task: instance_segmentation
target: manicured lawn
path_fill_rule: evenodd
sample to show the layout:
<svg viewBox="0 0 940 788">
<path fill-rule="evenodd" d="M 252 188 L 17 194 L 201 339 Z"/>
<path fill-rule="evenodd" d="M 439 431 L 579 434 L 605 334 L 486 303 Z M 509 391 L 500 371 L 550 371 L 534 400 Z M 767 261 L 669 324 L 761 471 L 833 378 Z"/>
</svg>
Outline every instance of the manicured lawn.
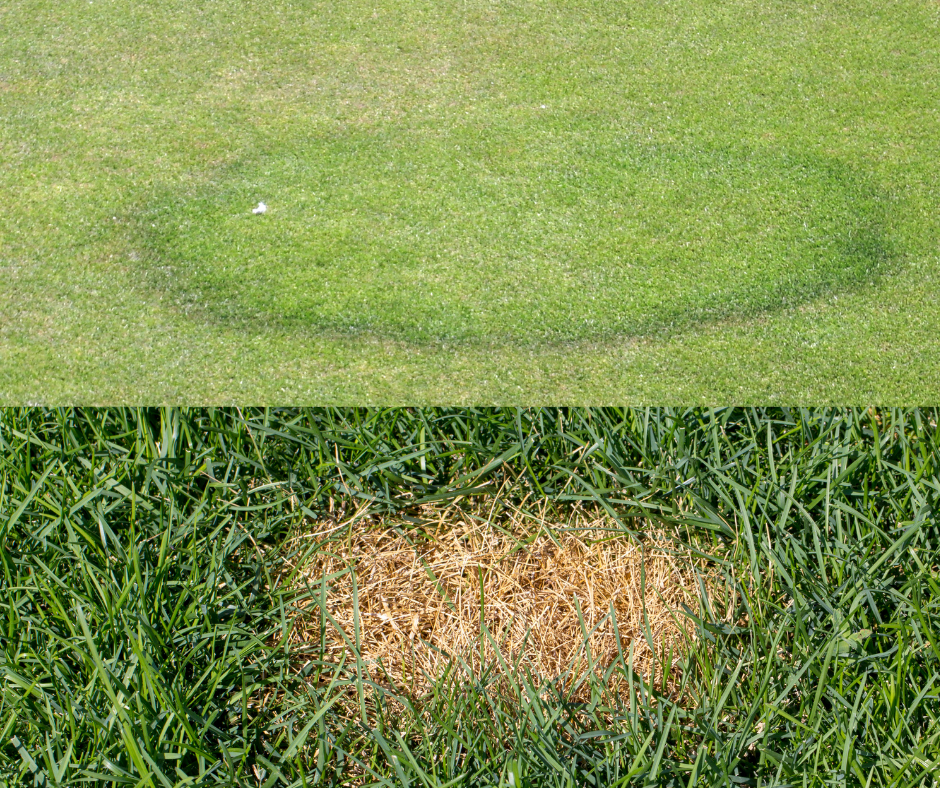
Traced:
<svg viewBox="0 0 940 788">
<path fill-rule="evenodd" d="M 940 6 L 933 2 L 811 4 L 779 2 L 317 2 L 136 4 L 120 1 L 80 4 L 29 2 L 0 9 L 0 89 L 4 110 L 0 118 L 0 274 L 0 398 L 6 401 L 274 398 L 428 400 L 926 400 L 940 387 L 936 336 L 940 335 L 940 184 L 935 173 L 940 154 Z"/>
</svg>

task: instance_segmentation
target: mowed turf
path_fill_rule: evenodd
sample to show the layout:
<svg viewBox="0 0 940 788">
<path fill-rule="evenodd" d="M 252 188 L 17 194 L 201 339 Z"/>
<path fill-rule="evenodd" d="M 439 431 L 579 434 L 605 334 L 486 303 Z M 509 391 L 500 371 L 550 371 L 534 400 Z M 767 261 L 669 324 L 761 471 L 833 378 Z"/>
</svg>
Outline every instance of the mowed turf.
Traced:
<svg viewBox="0 0 940 788">
<path fill-rule="evenodd" d="M 868 282 L 892 264 L 877 193 L 833 165 L 765 153 L 667 149 L 606 140 L 605 151 L 568 152 L 572 139 L 532 146 L 520 162 L 505 153 L 506 134 L 481 142 L 469 175 L 451 153 L 471 146 L 432 143 L 428 164 L 414 164 L 415 152 L 391 139 L 347 141 L 321 146 L 301 162 L 291 155 L 234 167 L 192 194 L 157 202 L 147 262 L 163 261 L 166 287 L 217 317 L 297 324 L 340 331 L 364 330 L 414 341 L 580 339 L 647 331 L 668 323 L 774 308 L 836 287 Z M 245 210 L 258 195 L 269 201 L 263 218 Z M 551 156 L 577 160 L 554 166 Z M 574 166 L 584 170 L 576 180 L 566 168 Z"/>
<path fill-rule="evenodd" d="M 937 184 L 940 8 L 932 2 L 801 4 L 754 2 L 463 2 L 200 4 L 174 2 L 61 4 L 30 2 L 0 11 L 7 35 L 0 45 L 3 170 L 3 265 L 14 287 L 0 304 L 0 348 L 9 362 L 0 390 L 7 397 L 93 394 L 119 397 L 131 370 L 123 356 L 144 362 L 139 385 L 153 395 L 294 392 L 297 369 L 319 374 L 323 395 L 378 394 L 441 395 L 439 366 L 454 357 L 464 369 L 462 396 L 504 396 L 489 380 L 515 378 L 513 394 L 559 390 L 544 379 L 582 375 L 561 394 L 649 393 L 644 375 L 691 383 L 693 396 L 739 393 L 741 357 L 762 368 L 744 394 L 793 396 L 830 390 L 833 368 L 855 367 L 837 390 L 843 399 L 871 394 L 879 354 L 906 368 L 902 394 L 923 397 L 940 375 L 924 340 L 936 328 L 940 189 Z M 392 390 L 380 378 L 390 371 L 407 382 Z M 42 368 L 52 385 L 35 385 Z"/>
</svg>

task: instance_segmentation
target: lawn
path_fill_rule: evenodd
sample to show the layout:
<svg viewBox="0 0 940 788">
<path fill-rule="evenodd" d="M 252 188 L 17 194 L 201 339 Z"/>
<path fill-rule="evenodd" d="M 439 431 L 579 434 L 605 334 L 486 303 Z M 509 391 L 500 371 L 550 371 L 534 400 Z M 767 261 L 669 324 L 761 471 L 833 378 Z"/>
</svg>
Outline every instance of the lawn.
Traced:
<svg viewBox="0 0 940 788">
<path fill-rule="evenodd" d="M 939 410 L 835 409 L 218 409 L 207 410 L 0 409 L 0 786 L 39 785 L 438 788 L 694 788 L 822 786 L 937 788 L 940 768 Z"/>
<path fill-rule="evenodd" d="M 515 2 L 243 3 L 123 2 L 55 3 L 32 0 L 1 9 L 0 220 L 0 396 L 4 401 L 305 399 L 426 401 L 654 399 L 795 401 L 925 400 L 939 389 L 940 277 L 940 134 L 940 9 L 934 1 L 811 3 L 763 2 Z"/>
</svg>

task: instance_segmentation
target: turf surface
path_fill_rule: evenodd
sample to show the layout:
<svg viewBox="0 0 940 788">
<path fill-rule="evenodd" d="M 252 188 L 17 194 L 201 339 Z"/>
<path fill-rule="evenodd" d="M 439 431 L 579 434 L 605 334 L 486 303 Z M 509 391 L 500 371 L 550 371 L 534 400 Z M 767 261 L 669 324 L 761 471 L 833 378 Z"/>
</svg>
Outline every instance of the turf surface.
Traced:
<svg viewBox="0 0 940 788">
<path fill-rule="evenodd" d="M 785 409 L 216 409 L 206 410 L 2 409 L 0 415 L 0 777 L 2 785 L 279 786 L 488 786 L 501 788 L 823 786 L 936 788 L 940 764 L 940 529 L 940 436 L 937 410 Z M 329 594 L 351 582 L 353 606 L 362 604 L 355 579 L 342 570 L 301 576 L 317 559 L 339 558 L 363 530 L 383 525 L 365 515 L 388 513 L 389 536 L 419 544 L 444 514 L 418 507 L 421 502 L 451 509 L 447 522 L 466 535 L 466 523 L 525 543 L 527 529 L 579 521 L 575 505 L 607 517 L 609 533 L 651 548 L 650 533 L 665 530 L 709 565 L 703 604 L 688 611 L 696 641 L 657 655 L 657 665 L 684 691 L 665 694 L 638 675 L 625 627 L 593 677 L 566 691 L 577 664 L 541 683 L 491 662 L 482 676 L 457 663 L 418 693 L 364 660 L 363 617 L 339 628 Z M 358 577 L 360 595 L 376 578 L 374 563 Z M 343 631 L 349 658 L 326 647 Z M 594 599 L 586 579 L 579 625 Z M 446 570 L 436 561 L 423 566 L 446 582 Z M 486 629 L 489 648 L 499 635 Z"/>
<path fill-rule="evenodd" d="M 168 289 L 214 318 L 362 332 L 414 341 L 455 340 L 572 340 L 644 332 L 672 323 L 778 307 L 835 287 L 871 281 L 892 264 L 878 198 L 852 177 L 824 164 L 774 155 L 609 146 L 579 163 L 598 170 L 576 185 L 563 169 L 528 183 L 518 163 L 502 162 L 512 186 L 500 185 L 505 176 L 477 172 L 462 195 L 465 177 L 459 166 L 444 174 L 400 174 L 410 168 L 411 149 L 398 153 L 395 142 L 356 141 L 360 152 L 353 157 L 346 144 L 317 153 L 301 164 L 292 156 L 235 167 L 191 196 L 158 204 L 148 231 L 149 261 L 163 261 Z M 244 210 L 257 194 L 277 200 L 261 220 Z"/>
<path fill-rule="evenodd" d="M 0 299 L 1 395 L 8 400 L 124 396 L 128 390 L 162 398 L 247 396 L 439 398 L 578 397 L 925 398 L 940 381 L 929 337 L 940 332 L 937 201 L 938 7 L 925 1 L 879 4 L 858 0 L 823 7 L 779 2 L 691 3 L 269 3 L 249 10 L 234 2 L 131 4 L 117 0 L 84 4 L 27 3 L 3 10 L 0 76 L 6 110 L 0 122 L 4 189 L 2 266 L 11 286 Z M 455 369 L 460 382 L 445 382 L 440 369 Z M 270 206 L 264 217 L 250 213 L 260 199 Z"/>
</svg>

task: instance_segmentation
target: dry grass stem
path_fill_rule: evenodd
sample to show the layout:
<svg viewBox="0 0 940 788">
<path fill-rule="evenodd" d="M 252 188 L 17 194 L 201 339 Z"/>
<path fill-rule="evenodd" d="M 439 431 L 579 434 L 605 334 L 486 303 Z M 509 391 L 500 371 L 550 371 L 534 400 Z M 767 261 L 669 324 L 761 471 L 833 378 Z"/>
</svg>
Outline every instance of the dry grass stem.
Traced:
<svg viewBox="0 0 940 788">
<path fill-rule="evenodd" d="M 663 534 L 651 535 L 642 547 L 627 536 L 611 538 L 612 522 L 600 516 L 580 516 L 576 532 L 562 532 L 521 518 L 503 526 L 503 531 L 453 511 L 437 513 L 437 522 L 421 534 L 403 529 L 396 534 L 394 521 L 352 528 L 327 549 L 319 550 L 303 572 L 312 589 L 326 576 L 339 572 L 326 589 L 326 608 L 353 641 L 354 637 L 353 577 L 346 567 L 354 569 L 359 605 L 360 653 L 368 666 L 382 665 L 395 684 L 416 698 L 425 692 L 455 655 L 477 676 L 497 659 L 492 640 L 497 641 L 506 664 L 550 680 L 571 671 L 563 683 L 566 692 L 577 685 L 589 669 L 589 656 L 598 675 L 618 657 L 618 646 L 610 611 L 612 606 L 624 654 L 633 650 L 634 669 L 648 680 L 655 666 L 654 683 L 661 682 L 663 654 L 681 652 L 687 632 L 681 606 L 699 607 L 691 556 L 678 556 Z M 321 638 L 319 610 L 311 602 L 311 615 L 302 619 L 294 637 L 317 642 Z M 326 658 L 337 661 L 348 646 L 336 629 L 326 626 Z M 491 638 L 481 637 L 481 608 Z M 584 650 L 584 630 L 589 633 L 589 651 Z M 573 697 L 585 694 L 586 683 Z M 498 661 L 496 672 L 505 672 Z"/>
</svg>

